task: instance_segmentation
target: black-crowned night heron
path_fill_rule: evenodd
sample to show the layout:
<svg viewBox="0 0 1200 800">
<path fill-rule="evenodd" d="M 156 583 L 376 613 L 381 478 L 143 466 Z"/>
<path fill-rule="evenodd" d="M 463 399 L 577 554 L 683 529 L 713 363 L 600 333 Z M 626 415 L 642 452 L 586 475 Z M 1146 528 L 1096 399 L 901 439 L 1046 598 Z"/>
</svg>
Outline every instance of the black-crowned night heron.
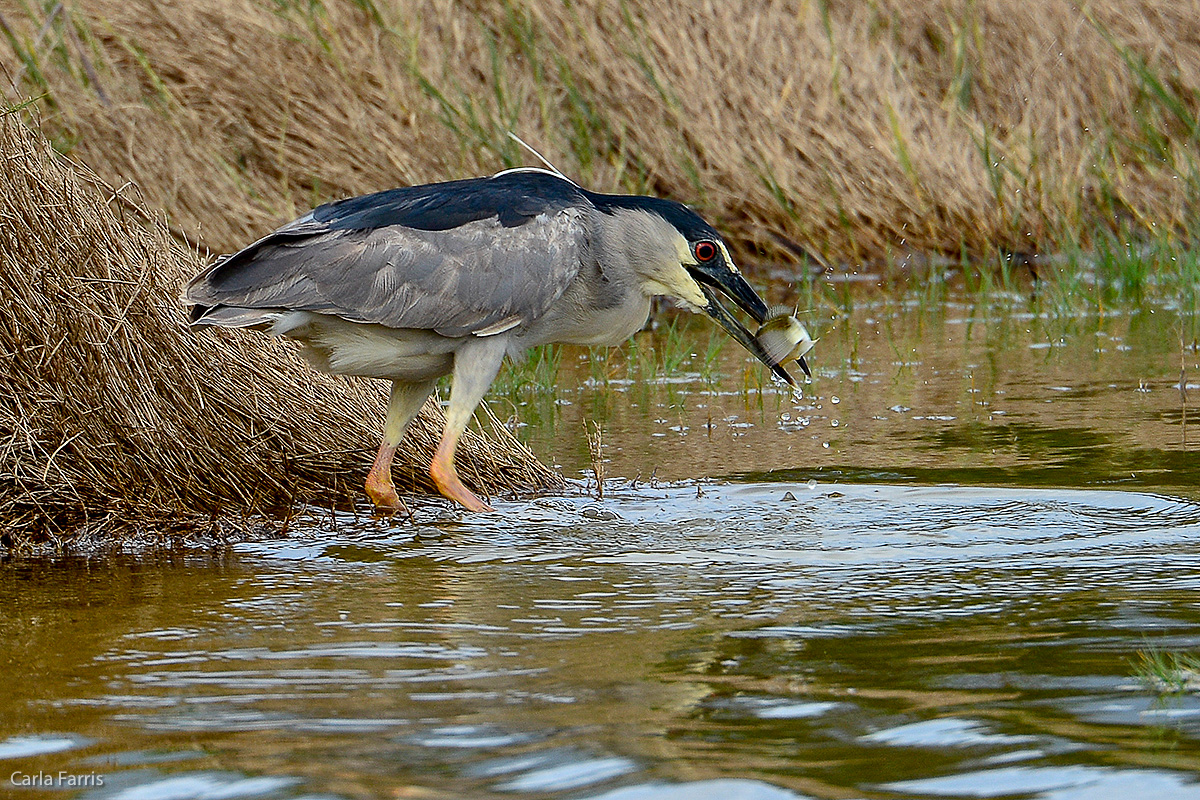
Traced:
<svg viewBox="0 0 1200 800">
<path fill-rule="evenodd" d="M 505 355 L 550 342 L 612 346 L 644 327 L 653 295 L 669 295 L 694 312 L 705 312 L 789 385 L 789 374 L 718 300 L 719 290 L 762 325 L 769 309 L 736 268 L 720 235 L 696 213 L 680 203 L 654 197 L 596 194 L 544 169 L 515 169 L 489 177 L 401 188 L 323 205 L 201 272 L 185 289 L 193 324 L 260 329 L 302 341 L 311 364 L 327 372 L 392 380 L 383 441 L 367 479 L 366 492 L 380 511 L 403 509 L 391 479 L 391 462 L 405 431 L 441 376 L 453 374 L 444 432 L 431 464 L 431 478 L 444 496 L 475 512 L 491 509 L 459 481 L 453 461 L 457 441 L 498 372 Z"/>
</svg>

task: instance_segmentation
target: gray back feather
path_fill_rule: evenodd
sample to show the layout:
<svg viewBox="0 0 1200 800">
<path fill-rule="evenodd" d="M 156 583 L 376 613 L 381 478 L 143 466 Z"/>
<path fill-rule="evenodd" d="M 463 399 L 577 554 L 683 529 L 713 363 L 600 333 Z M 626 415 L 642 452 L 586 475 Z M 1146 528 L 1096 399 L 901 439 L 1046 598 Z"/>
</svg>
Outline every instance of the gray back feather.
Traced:
<svg viewBox="0 0 1200 800">
<path fill-rule="evenodd" d="M 365 229 L 332 229 L 306 216 L 197 276 L 186 290 L 186 300 L 197 305 L 310 311 L 335 315 L 351 321 L 430 330 L 449 336 L 464 336 L 515 319 L 519 325 L 536 321 L 561 296 L 578 272 L 588 246 L 584 208 L 570 207 L 537 215 L 521 225 L 508 227 L 495 218 L 476 220 L 448 230 L 423 230 L 397 225 Z"/>
</svg>

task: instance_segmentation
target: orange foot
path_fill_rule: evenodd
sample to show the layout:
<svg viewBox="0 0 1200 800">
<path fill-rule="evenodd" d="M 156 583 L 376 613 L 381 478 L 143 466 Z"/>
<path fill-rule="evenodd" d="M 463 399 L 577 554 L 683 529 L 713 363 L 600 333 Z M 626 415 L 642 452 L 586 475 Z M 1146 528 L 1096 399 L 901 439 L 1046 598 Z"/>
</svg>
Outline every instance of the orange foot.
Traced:
<svg viewBox="0 0 1200 800">
<path fill-rule="evenodd" d="M 439 453 L 434 459 L 431 465 L 430 474 L 440 493 L 445 497 L 460 504 L 472 512 L 478 513 L 494 511 L 492 507 L 485 503 L 462 484 L 450 459 L 442 458 Z"/>
<path fill-rule="evenodd" d="M 411 512 L 399 497 L 391 481 L 381 477 L 373 471 L 368 476 L 366 483 L 365 490 L 375 507 L 376 512 L 385 516 L 390 516 L 398 512 L 405 513 L 411 516 Z"/>
</svg>

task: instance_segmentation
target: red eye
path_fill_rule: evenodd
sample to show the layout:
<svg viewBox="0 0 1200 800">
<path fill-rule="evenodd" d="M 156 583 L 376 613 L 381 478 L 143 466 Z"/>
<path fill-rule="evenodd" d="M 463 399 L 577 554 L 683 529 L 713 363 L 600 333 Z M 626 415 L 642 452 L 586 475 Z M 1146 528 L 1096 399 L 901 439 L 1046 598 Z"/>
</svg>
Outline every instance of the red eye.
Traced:
<svg viewBox="0 0 1200 800">
<path fill-rule="evenodd" d="M 712 241 L 702 241 L 695 244 L 694 251 L 695 256 L 699 262 L 708 262 L 717 256 L 717 247 Z"/>
</svg>

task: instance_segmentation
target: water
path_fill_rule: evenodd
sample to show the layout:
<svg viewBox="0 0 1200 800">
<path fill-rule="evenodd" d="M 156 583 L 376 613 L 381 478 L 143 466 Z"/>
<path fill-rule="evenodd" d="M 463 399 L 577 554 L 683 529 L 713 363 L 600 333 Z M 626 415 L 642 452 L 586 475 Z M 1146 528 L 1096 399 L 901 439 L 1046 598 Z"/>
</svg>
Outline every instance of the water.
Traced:
<svg viewBox="0 0 1200 800">
<path fill-rule="evenodd" d="M 722 353 L 720 383 L 707 383 L 690 360 L 670 382 L 619 387 L 628 366 L 616 356 L 590 388 L 510 396 L 536 449 L 554 454 L 569 474 L 585 474 L 589 464 L 583 418 L 603 421 L 610 479 L 603 500 L 588 496 L 500 502 L 498 514 L 450 519 L 427 507 L 416 526 L 316 513 L 287 538 L 218 551 L 0 564 L 0 796 L 110 798 L 603 798 L 609 800 L 856 798 L 1200 798 L 1200 696 L 1160 693 L 1135 676 L 1139 650 L 1200 651 L 1200 496 L 1179 373 L 1199 375 L 1195 350 L 1180 346 L 1180 320 L 1164 309 L 1109 317 L 974 319 L 969 310 L 936 316 L 894 305 L 865 309 L 825 330 L 816 352 L 817 378 L 798 401 L 744 379 L 733 351 Z M 594 369 L 567 352 L 562 381 L 583 384 Z"/>
<path fill-rule="evenodd" d="M 685 480 L 701 475 L 777 480 L 850 478 L 865 481 L 1165 488 L 1200 499 L 1200 426 L 1200 363 L 1196 317 L 1153 306 L 1126 312 L 1060 314 L 1025 304 L 1001 310 L 952 301 L 935 307 L 903 302 L 859 303 L 851 317 L 810 314 L 808 323 L 820 340 L 811 358 L 816 378 L 796 401 L 765 380 L 765 371 L 728 346 L 716 370 L 723 380 L 711 386 L 705 382 L 704 361 L 710 326 L 694 326 L 682 337 L 685 356 L 676 372 L 653 384 L 618 351 L 600 365 L 586 352 L 565 350 L 556 393 L 519 392 L 501 396 L 492 407 L 522 420 L 537 452 L 554 456 L 568 474 L 586 469 L 589 461 L 583 422 L 596 419 L 604 425 L 611 474 Z M 654 347 L 660 360 L 679 347 L 662 334 L 641 343 L 641 362 L 654 360 L 643 353 Z M 1180 393 L 1181 367 L 1187 400 Z"/>
</svg>

